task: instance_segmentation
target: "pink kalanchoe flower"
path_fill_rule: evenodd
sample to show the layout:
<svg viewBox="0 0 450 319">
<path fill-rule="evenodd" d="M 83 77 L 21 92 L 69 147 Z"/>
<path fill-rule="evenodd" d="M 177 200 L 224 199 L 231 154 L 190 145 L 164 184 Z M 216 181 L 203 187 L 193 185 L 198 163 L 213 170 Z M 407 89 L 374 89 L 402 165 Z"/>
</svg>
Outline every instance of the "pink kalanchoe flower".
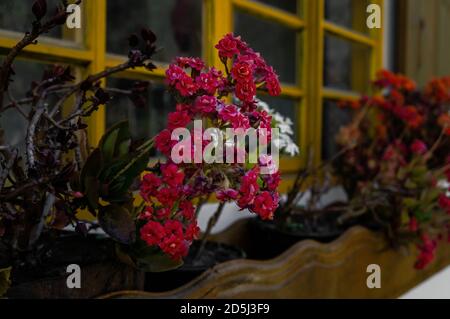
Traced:
<svg viewBox="0 0 450 319">
<path fill-rule="evenodd" d="M 271 96 L 276 96 L 280 95 L 281 91 L 280 83 L 278 77 L 274 71 L 270 67 L 271 71 L 271 72 L 267 75 L 265 80 L 266 84 L 266 87 L 268 91 Z"/>
<path fill-rule="evenodd" d="M 227 189 L 223 190 L 219 190 L 217 193 L 216 191 L 216 197 L 219 201 L 224 202 L 232 200 L 236 200 L 238 198 L 239 192 L 233 189 Z"/>
<path fill-rule="evenodd" d="M 197 220 L 196 222 L 195 220 L 187 226 L 185 233 L 185 239 L 189 241 L 193 241 L 193 240 L 198 238 L 200 231 L 200 229 L 197 224 Z"/>
<path fill-rule="evenodd" d="M 411 147 L 411 152 L 417 155 L 421 155 L 425 154 L 428 150 L 428 148 L 426 144 L 421 140 L 417 139 L 411 144 L 410 149 Z"/>
<path fill-rule="evenodd" d="M 143 226 L 140 230 L 140 235 L 141 239 L 145 241 L 149 246 L 158 245 L 164 237 L 165 235 L 165 229 L 160 223 L 153 221 L 149 221 L 148 223 Z"/>
<path fill-rule="evenodd" d="M 204 90 L 207 94 L 211 95 L 215 94 L 217 89 L 221 86 L 221 79 L 211 72 L 207 72 L 209 73 L 203 73 L 196 77 L 195 81 L 200 90 Z"/>
<path fill-rule="evenodd" d="M 243 82 L 249 82 L 253 80 L 253 65 L 251 62 L 247 61 L 241 61 L 243 62 L 238 62 L 234 64 L 231 70 L 231 73 L 233 77 L 236 81 Z"/>
<path fill-rule="evenodd" d="M 155 175 L 153 174 L 145 174 L 142 180 L 140 187 L 140 191 L 141 195 L 144 199 L 148 200 L 149 197 L 154 195 L 159 187 L 162 183 L 161 179 Z"/>
<path fill-rule="evenodd" d="M 195 208 L 191 201 L 184 200 L 186 201 L 181 202 L 179 207 L 182 215 L 186 220 L 191 220 L 194 218 L 195 212 Z"/>
<path fill-rule="evenodd" d="M 173 65 L 170 65 L 166 72 L 166 81 L 167 81 L 169 85 L 174 85 L 179 81 L 186 76 L 186 74 L 179 66 L 175 65 L 171 64 Z"/>
<path fill-rule="evenodd" d="M 143 212 L 139 215 L 138 219 L 141 220 L 148 220 L 152 219 L 154 211 L 153 207 L 149 206 L 147 206 Z"/>
<path fill-rule="evenodd" d="M 191 68 L 200 72 L 201 71 L 205 68 L 205 63 L 199 58 L 177 57 L 176 60 L 177 65 L 182 68 Z"/>
<path fill-rule="evenodd" d="M 273 219 L 273 215 L 278 205 L 278 200 L 273 197 L 269 192 L 265 191 L 258 194 L 254 200 L 251 210 L 260 216 L 262 220 Z"/>
<path fill-rule="evenodd" d="M 176 187 L 181 185 L 183 182 L 185 175 L 183 171 L 179 169 L 177 165 L 176 165 L 172 163 L 169 164 L 161 165 L 161 170 L 164 183 L 172 187 Z"/>
<path fill-rule="evenodd" d="M 173 130 L 177 128 L 182 128 L 186 127 L 187 124 L 191 122 L 191 118 L 186 110 L 181 112 L 177 111 L 173 112 L 168 115 L 168 126 L 169 130 Z"/>
<path fill-rule="evenodd" d="M 171 235 L 169 236 L 164 238 L 161 242 L 159 246 L 163 252 L 170 256 L 172 259 L 176 260 L 180 260 L 187 255 L 189 247 L 183 237 L 179 236 Z"/>
<path fill-rule="evenodd" d="M 256 86 L 254 82 L 238 82 L 236 85 L 236 97 L 241 101 L 250 103 L 254 101 L 256 93 Z"/>
<path fill-rule="evenodd" d="M 162 153 L 167 156 L 170 156 L 172 147 L 178 142 L 172 140 L 171 137 L 171 131 L 167 129 L 166 129 L 162 131 L 155 137 L 155 147 Z"/>
<path fill-rule="evenodd" d="M 192 78 L 185 74 L 176 82 L 175 87 L 180 94 L 184 97 L 188 97 L 194 95 L 198 89 L 198 85 L 196 84 Z"/>
<path fill-rule="evenodd" d="M 236 55 L 240 53 L 239 48 L 241 44 L 238 39 L 234 38 L 234 36 L 230 33 L 225 36 L 225 37 L 221 39 L 217 45 L 215 47 L 219 52 L 219 56 L 222 58 L 232 58 Z"/>
<path fill-rule="evenodd" d="M 207 114 L 212 113 L 216 111 L 216 107 L 218 102 L 216 97 L 208 95 L 205 95 L 198 97 L 195 102 L 195 110 L 203 114 Z"/>
</svg>

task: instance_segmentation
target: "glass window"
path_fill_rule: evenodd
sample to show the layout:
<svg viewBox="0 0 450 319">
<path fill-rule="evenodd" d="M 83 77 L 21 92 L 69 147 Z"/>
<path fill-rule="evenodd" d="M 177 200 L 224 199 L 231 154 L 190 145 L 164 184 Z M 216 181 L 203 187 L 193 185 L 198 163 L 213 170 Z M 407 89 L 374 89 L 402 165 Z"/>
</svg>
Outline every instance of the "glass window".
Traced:
<svg viewBox="0 0 450 319">
<path fill-rule="evenodd" d="M 347 109 L 343 109 L 339 107 L 335 101 L 328 100 L 324 102 L 323 110 L 322 149 L 322 157 L 326 160 L 332 158 L 338 151 L 338 149 L 335 140 L 336 135 L 339 131 L 341 127 L 347 124 L 351 121 L 352 115 L 351 110 Z"/>
<path fill-rule="evenodd" d="M 334 23 L 362 33 L 369 33 L 366 23 L 367 15 L 366 11 L 367 7 L 370 3 L 369 0 L 326 0 L 325 5 L 325 16 L 326 20 Z"/>
<path fill-rule="evenodd" d="M 176 103 L 172 96 L 168 93 L 167 89 L 163 84 L 157 83 L 151 83 L 148 94 L 146 98 L 146 105 L 142 107 L 137 106 L 132 102 L 128 96 L 120 95 L 116 95 L 112 101 L 108 105 L 106 111 L 106 126 L 110 127 L 118 122 L 122 120 L 128 119 L 130 124 L 130 129 L 135 138 L 149 138 L 154 136 L 166 127 L 168 113 L 174 111 Z M 112 88 L 116 88 L 124 90 L 130 90 L 136 82 L 135 80 L 113 78 L 108 80 L 108 86 Z"/>
<path fill-rule="evenodd" d="M 33 1 L 25 0 L 0 0 L 0 29 L 3 29 L 23 33 L 27 31 L 30 31 L 32 22 L 36 19 L 32 12 L 32 7 Z M 64 38 L 64 30 L 65 26 L 61 26 L 53 29 L 48 33 L 44 35 L 48 37 L 59 38 Z M 47 0 L 47 17 L 54 13 L 57 7 L 62 2 L 59 0 Z"/>
<path fill-rule="evenodd" d="M 255 0 L 258 2 L 273 6 L 280 9 L 293 13 L 297 13 L 298 11 L 298 0 Z"/>
<path fill-rule="evenodd" d="M 291 99 L 286 98 L 274 97 L 267 95 L 259 96 L 260 100 L 267 103 L 271 109 L 273 109 L 278 112 L 283 116 L 289 118 L 293 123 L 292 129 L 294 130 L 293 140 L 297 142 L 299 141 L 299 128 L 298 124 L 299 122 L 298 101 Z"/>
<path fill-rule="evenodd" d="M 202 0 L 170 0 L 158 1 L 142 0 L 137 3 L 133 2 L 118 0 L 107 0 L 107 48 L 108 52 L 116 54 L 128 54 L 128 38 L 130 34 L 140 32 L 141 27 L 146 27 L 152 29 L 158 37 L 158 45 L 163 49 L 155 56 L 155 60 L 163 62 L 171 62 L 175 56 L 190 56 L 201 57 L 202 27 Z"/>
<path fill-rule="evenodd" d="M 31 88 L 32 82 L 41 79 L 44 71 L 48 67 L 47 65 L 33 62 L 28 62 L 16 60 L 13 67 L 16 74 L 14 77 L 14 81 L 10 84 L 10 91 L 13 98 L 17 100 L 25 98 L 27 93 Z M 23 151 L 26 134 L 26 129 L 28 121 L 15 109 L 8 109 L 0 115 L 0 128 L 4 130 L 5 141 L 12 146 L 18 146 Z M 11 102 L 5 93 L 4 100 L 4 106 Z M 30 110 L 28 106 L 21 106 L 22 110 L 28 113 Z M 1 56 L 0 60 L 4 58 Z"/>
<path fill-rule="evenodd" d="M 240 35 L 242 39 L 251 45 L 253 49 L 260 52 L 269 64 L 273 66 L 279 75 L 282 82 L 289 83 L 297 83 L 298 70 L 297 65 L 301 58 L 297 53 L 297 32 L 282 25 L 271 21 L 261 19 L 253 15 L 238 11 L 234 15 L 234 30 L 235 34 Z"/>
<path fill-rule="evenodd" d="M 364 45 L 359 43 L 349 41 L 336 36 L 326 34 L 325 39 L 324 70 L 324 83 L 326 87 L 365 93 L 369 87 L 370 77 L 370 47 Z"/>
</svg>

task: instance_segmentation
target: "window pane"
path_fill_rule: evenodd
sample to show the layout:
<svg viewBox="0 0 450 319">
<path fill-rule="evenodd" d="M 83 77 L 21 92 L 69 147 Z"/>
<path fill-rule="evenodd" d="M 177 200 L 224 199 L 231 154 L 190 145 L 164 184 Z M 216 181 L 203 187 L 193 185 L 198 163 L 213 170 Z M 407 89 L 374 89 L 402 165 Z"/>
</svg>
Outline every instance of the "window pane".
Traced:
<svg viewBox="0 0 450 319">
<path fill-rule="evenodd" d="M 325 16 L 326 20 L 334 23 L 362 33 L 369 33 L 366 23 L 367 15 L 366 10 L 368 5 L 370 4 L 368 0 L 326 0 L 325 9 Z"/>
<path fill-rule="evenodd" d="M 175 56 L 192 56 L 201 57 L 202 25 L 202 0 L 172 0 L 158 1 L 142 0 L 137 3 L 131 3 L 127 1 L 119 0 L 107 0 L 107 50 L 112 53 L 119 54 L 128 54 L 128 38 L 130 34 L 140 32 L 141 27 L 146 27 L 152 29 L 158 37 L 158 45 L 162 47 L 162 51 L 155 55 L 155 60 L 165 62 L 171 62 Z"/>
<path fill-rule="evenodd" d="M 334 36 L 326 34 L 325 38 L 324 71 L 324 84 L 328 87 L 338 89 L 349 90 L 362 93 L 366 92 L 369 86 L 370 78 L 370 47 Z"/>
<path fill-rule="evenodd" d="M 324 101 L 323 112 L 322 147 L 322 158 L 326 160 L 331 158 L 337 153 L 338 149 L 335 140 L 336 135 L 339 131 L 341 127 L 349 123 L 351 120 L 352 115 L 351 110 L 347 109 L 343 109 L 339 107 L 335 101 Z"/>
<path fill-rule="evenodd" d="M 280 76 L 281 81 L 287 83 L 297 83 L 297 64 L 300 59 L 297 54 L 297 32 L 285 27 L 280 24 L 269 21 L 263 20 L 257 17 L 243 12 L 237 11 L 234 16 L 234 33 L 241 36 L 243 40 L 250 44 L 253 49 L 261 53 L 268 63 L 274 67 L 276 71 Z"/>
<path fill-rule="evenodd" d="M 259 2 L 276 7 L 283 10 L 288 11 L 292 13 L 298 13 L 297 8 L 298 0 L 257 0 L 255 1 Z"/>
<path fill-rule="evenodd" d="M 172 96 L 168 93 L 167 89 L 164 85 L 157 83 L 152 83 L 147 98 L 147 105 L 144 107 L 136 107 L 128 96 L 118 95 L 108 104 L 106 112 L 106 126 L 110 127 L 120 121 L 128 119 L 130 123 L 130 130 L 135 138 L 149 138 L 154 136 L 166 127 L 168 113 L 174 111 L 176 103 Z M 112 88 L 117 88 L 125 90 L 131 89 L 136 81 L 125 79 L 108 79 L 108 86 Z"/>
<path fill-rule="evenodd" d="M 33 1 L 25 0 L 0 0 L 0 29 L 2 29 L 24 33 L 31 30 L 32 22 L 36 19 L 32 12 L 32 7 Z M 59 0 L 47 0 L 47 15 L 49 16 L 54 13 L 57 7 L 62 2 Z M 55 28 L 44 36 L 58 38 L 63 38 L 63 29 L 65 26 Z"/>
<path fill-rule="evenodd" d="M 273 97 L 268 95 L 264 95 L 259 97 L 261 101 L 266 102 L 270 108 L 278 112 L 283 116 L 289 118 L 293 123 L 292 130 L 293 128 L 294 134 L 291 138 L 298 143 L 299 139 L 299 128 L 298 124 L 299 122 L 298 101 L 290 99 L 285 98 Z"/>
<path fill-rule="evenodd" d="M 15 100 L 19 100 L 26 97 L 26 93 L 30 90 L 32 81 L 41 80 L 43 73 L 47 66 L 46 65 L 37 63 L 20 61 L 16 60 L 14 64 L 14 70 L 16 74 L 13 79 L 15 80 L 10 85 L 10 91 Z M 27 120 L 15 109 L 8 109 L 0 115 L 0 127 L 4 132 L 5 141 L 12 146 L 18 146 L 22 152 L 24 149 L 24 142 L 26 135 Z M 10 102 L 5 93 L 4 101 L 4 105 L 10 104 Z M 29 112 L 29 108 L 25 106 L 20 107 L 27 113 Z M 0 60 L 4 59 L 0 56 Z"/>
</svg>

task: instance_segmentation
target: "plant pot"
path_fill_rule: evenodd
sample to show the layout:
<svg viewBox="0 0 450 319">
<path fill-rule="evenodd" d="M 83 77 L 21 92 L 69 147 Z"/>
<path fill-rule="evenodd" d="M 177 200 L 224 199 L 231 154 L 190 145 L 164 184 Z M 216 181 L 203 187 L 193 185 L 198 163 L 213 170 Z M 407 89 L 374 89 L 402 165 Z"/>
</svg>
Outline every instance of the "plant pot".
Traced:
<svg viewBox="0 0 450 319">
<path fill-rule="evenodd" d="M 41 251 L 35 265 L 24 267 L 13 267 L 11 274 L 12 285 L 7 292 L 7 298 L 35 298 L 39 299 L 56 298 L 92 298 L 109 292 L 126 289 L 143 289 L 144 274 L 116 260 L 114 249 L 114 242 L 108 238 L 91 235 L 84 238 L 72 233 L 65 233 L 52 242 L 47 240 L 45 250 Z M 81 288 L 68 288 L 67 279 L 71 272 L 67 273 L 67 267 L 72 264 L 80 265 L 81 274 Z"/>
<path fill-rule="evenodd" d="M 253 240 L 253 244 L 246 250 L 249 258 L 265 260 L 277 257 L 295 244 L 303 240 L 311 239 L 321 243 L 330 243 L 337 239 L 350 228 L 356 225 L 361 225 L 373 230 L 378 230 L 376 225 L 373 225 L 366 215 L 357 218 L 349 219 L 344 222 L 339 222 L 339 218 L 344 214 L 345 205 L 339 203 L 335 203 L 321 210 L 306 212 L 294 208 L 285 220 L 277 219 L 270 221 L 263 221 L 257 217 L 250 219 L 248 226 L 248 230 Z"/>
<path fill-rule="evenodd" d="M 417 255 L 413 245 L 410 246 L 410 253 L 400 250 L 390 249 L 383 234 L 358 226 L 348 229 L 338 240 L 325 244 L 310 240 L 301 241 L 276 258 L 266 261 L 246 260 L 235 260 L 217 265 L 185 285 L 177 289 L 162 293 L 153 293 L 138 291 L 117 292 L 103 296 L 102 298 L 177 298 L 186 299 L 209 298 L 250 298 L 254 299 L 269 298 L 397 298 L 450 264 L 450 245 L 443 243 L 438 246 L 435 259 L 425 270 L 416 270 L 414 266 Z M 370 289 L 367 285 L 367 265 L 376 264 L 381 267 L 381 289 Z M 248 221 L 240 221 L 224 232 L 222 239 L 226 238 L 237 229 L 241 229 Z M 240 238 L 242 242 L 250 239 Z"/>
<path fill-rule="evenodd" d="M 189 253 L 189 255 L 185 258 L 184 263 L 180 268 L 166 272 L 157 273 L 153 272 L 146 273 L 145 288 L 146 291 L 156 292 L 167 291 L 183 286 L 196 278 L 209 269 L 221 263 L 232 260 L 238 259 L 242 259 L 246 257 L 245 253 L 240 249 L 234 246 L 210 241 L 207 241 L 203 252 L 198 258 L 197 253 L 201 243 L 197 241 L 192 244 Z"/>
</svg>

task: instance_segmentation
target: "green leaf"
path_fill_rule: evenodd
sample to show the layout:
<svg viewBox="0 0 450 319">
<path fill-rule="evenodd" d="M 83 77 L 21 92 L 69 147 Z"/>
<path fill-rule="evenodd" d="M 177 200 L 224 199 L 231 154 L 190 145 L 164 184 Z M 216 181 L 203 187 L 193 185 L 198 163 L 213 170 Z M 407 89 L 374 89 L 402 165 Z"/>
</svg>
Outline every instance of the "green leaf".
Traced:
<svg viewBox="0 0 450 319">
<path fill-rule="evenodd" d="M 82 169 L 80 176 L 80 182 L 82 189 L 82 191 L 86 196 L 89 206 L 94 210 L 98 208 L 98 203 L 100 187 L 100 182 L 98 176 L 102 169 L 102 165 L 103 161 L 101 153 L 98 149 L 95 149 L 90 155 L 86 161 Z"/>
<path fill-rule="evenodd" d="M 183 260 L 179 260 L 177 261 L 173 260 L 162 252 L 158 247 L 150 247 L 141 241 L 133 246 L 116 245 L 116 252 L 118 259 L 127 264 L 142 271 L 149 272 L 163 272 L 177 269 L 183 265 Z"/>
<path fill-rule="evenodd" d="M 111 162 L 114 158 L 121 155 L 125 155 L 131 140 L 131 134 L 129 130 L 129 126 L 128 121 L 123 121 L 118 123 L 109 129 L 104 135 L 101 140 L 99 144 L 99 148 L 101 151 L 105 161 L 107 163 Z"/>
<path fill-rule="evenodd" d="M 126 192 L 132 184 L 135 179 L 138 178 L 148 165 L 150 157 L 150 148 L 142 151 L 142 152 L 131 155 L 129 160 L 125 166 L 114 176 L 110 183 L 110 187 L 118 192 Z"/>
<path fill-rule="evenodd" d="M 8 290 L 11 284 L 10 278 L 11 272 L 11 267 L 8 268 L 0 269 L 0 297 L 4 296 Z"/>
<path fill-rule="evenodd" d="M 130 244 L 136 241 L 136 227 L 135 222 L 130 213 L 127 209 L 122 206 L 113 204 L 103 207 L 101 207 L 99 212 L 98 219 L 99 224 L 105 232 L 115 240 L 121 243 L 126 244 Z"/>
</svg>

